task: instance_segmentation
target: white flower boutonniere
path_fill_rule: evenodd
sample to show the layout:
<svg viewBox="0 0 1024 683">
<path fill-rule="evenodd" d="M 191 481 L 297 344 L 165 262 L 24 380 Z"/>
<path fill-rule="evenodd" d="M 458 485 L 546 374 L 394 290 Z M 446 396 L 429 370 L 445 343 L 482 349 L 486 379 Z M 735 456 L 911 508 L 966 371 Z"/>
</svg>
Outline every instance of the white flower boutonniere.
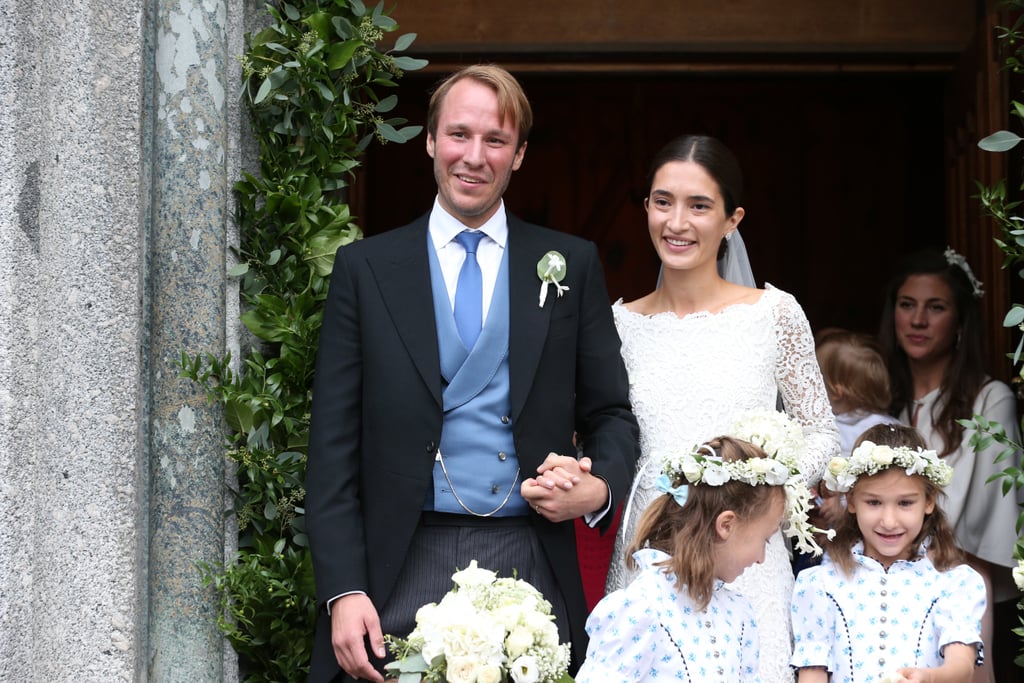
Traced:
<svg viewBox="0 0 1024 683">
<path fill-rule="evenodd" d="M 543 308 L 545 303 L 549 284 L 553 284 L 556 288 L 559 298 L 570 288 L 560 284 L 567 272 L 567 266 L 565 258 L 558 251 L 548 251 L 540 260 L 537 265 L 537 274 L 541 281 L 539 300 L 539 307 Z"/>
</svg>

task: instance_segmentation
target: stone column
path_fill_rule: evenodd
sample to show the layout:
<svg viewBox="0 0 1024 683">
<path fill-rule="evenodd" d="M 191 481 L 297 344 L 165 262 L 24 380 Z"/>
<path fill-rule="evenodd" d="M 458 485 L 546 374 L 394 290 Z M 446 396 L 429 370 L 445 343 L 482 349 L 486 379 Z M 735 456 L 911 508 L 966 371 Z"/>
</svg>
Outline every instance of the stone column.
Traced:
<svg viewBox="0 0 1024 683">
<path fill-rule="evenodd" d="M 151 6 L 155 63 L 151 78 L 151 131 L 152 205 L 147 286 L 149 319 L 148 368 L 150 497 L 149 544 L 149 679 L 156 681 L 218 681 L 223 679 L 223 641 L 216 627 L 217 609 L 213 588 L 203 586 L 197 562 L 220 563 L 224 556 L 224 433 L 219 408 L 209 404 L 197 385 L 177 377 L 180 353 L 224 355 L 226 348 L 226 253 L 231 179 L 227 176 L 230 135 L 228 97 L 235 98 L 238 80 L 228 75 L 234 62 L 229 46 L 227 0 L 155 0 Z"/>
<path fill-rule="evenodd" d="M 40 3 L 0 0 L 0 167 L 0 404 L 0 681 L 136 681 L 143 677 L 145 656 L 147 480 L 143 346 L 146 177 L 141 138 L 144 51 L 142 10 L 132 1 Z"/>
</svg>

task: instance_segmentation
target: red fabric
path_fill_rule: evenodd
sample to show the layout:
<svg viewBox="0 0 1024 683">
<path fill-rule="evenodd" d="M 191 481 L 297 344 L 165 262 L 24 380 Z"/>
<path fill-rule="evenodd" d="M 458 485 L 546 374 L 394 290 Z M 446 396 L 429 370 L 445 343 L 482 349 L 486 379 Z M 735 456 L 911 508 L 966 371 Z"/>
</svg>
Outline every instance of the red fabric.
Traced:
<svg viewBox="0 0 1024 683">
<path fill-rule="evenodd" d="M 579 517 L 575 521 L 575 526 L 579 566 L 588 612 L 593 609 L 604 595 L 605 583 L 619 523 L 619 511 L 616 511 L 615 518 L 606 532 L 602 535 L 597 529 L 588 527 Z"/>
</svg>

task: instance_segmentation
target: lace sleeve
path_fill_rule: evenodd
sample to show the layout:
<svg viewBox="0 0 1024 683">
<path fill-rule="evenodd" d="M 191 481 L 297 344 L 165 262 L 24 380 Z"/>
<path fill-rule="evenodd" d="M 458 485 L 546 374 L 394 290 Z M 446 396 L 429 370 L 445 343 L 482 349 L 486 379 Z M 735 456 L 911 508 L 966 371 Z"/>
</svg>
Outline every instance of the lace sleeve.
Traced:
<svg viewBox="0 0 1024 683">
<path fill-rule="evenodd" d="M 801 469 L 809 485 L 817 483 L 830 459 L 839 454 L 838 433 L 835 420 L 816 358 L 813 337 L 805 314 L 795 298 L 777 289 L 779 296 L 776 308 L 775 329 L 778 347 L 775 375 L 786 413 L 802 425 L 807 448 L 801 463 Z"/>
</svg>

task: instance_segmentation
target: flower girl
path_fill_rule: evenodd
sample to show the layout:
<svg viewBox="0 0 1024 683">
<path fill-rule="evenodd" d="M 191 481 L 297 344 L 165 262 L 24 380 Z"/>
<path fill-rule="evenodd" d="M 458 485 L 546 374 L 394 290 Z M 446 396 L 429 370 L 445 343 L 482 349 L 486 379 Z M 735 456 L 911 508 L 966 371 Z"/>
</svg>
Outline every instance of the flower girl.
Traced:
<svg viewBox="0 0 1024 683">
<path fill-rule="evenodd" d="M 631 564 L 641 572 L 627 587 L 610 593 L 599 602 L 586 623 L 590 640 L 587 655 L 575 680 L 579 683 L 605 683 L 662 680 L 685 681 L 757 681 L 758 677 L 758 635 L 749 601 L 722 584 L 736 579 L 748 566 L 763 561 L 767 541 L 777 532 L 787 510 L 803 516 L 798 525 L 806 521 L 804 502 L 790 504 L 786 492 L 798 475 L 792 462 L 769 456 L 757 445 L 724 435 L 667 464 L 656 484 L 663 494 L 646 509 L 630 548 Z"/>
<path fill-rule="evenodd" d="M 942 510 L 936 504 L 940 491 L 951 479 L 952 469 L 931 450 L 924 450 L 921 438 L 913 428 L 897 425 L 878 425 L 865 431 L 849 458 L 834 458 L 824 476 L 829 489 L 847 494 L 846 512 L 836 523 L 836 537 L 827 547 L 830 560 L 799 573 L 793 595 L 792 615 L 795 644 L 792 665 L 799 670 L 798 683 L 816 682 L 891 681 L 967 682 L 982 659 L 981 619 L 986 605 L 985 588 L 981 575 L 965 564 Z"/>
</svg>

